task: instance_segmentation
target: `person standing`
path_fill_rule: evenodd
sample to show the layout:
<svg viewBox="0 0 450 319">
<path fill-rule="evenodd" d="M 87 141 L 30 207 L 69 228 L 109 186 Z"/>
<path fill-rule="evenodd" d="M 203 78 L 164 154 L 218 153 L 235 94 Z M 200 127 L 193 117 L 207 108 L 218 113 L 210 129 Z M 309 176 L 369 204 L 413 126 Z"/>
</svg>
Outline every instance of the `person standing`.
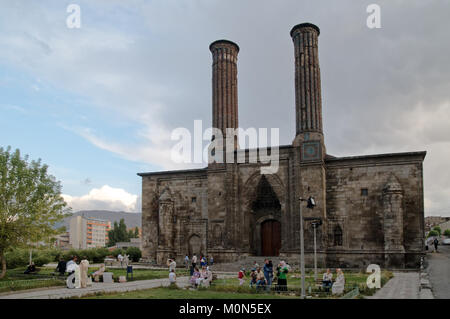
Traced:
<svg viewBox="0 0 450 319">
<path fill-rule="evenodd" d="M 62 276 L 65 274 L 66 270 L 66 261 L 61 257 L 56 268 L 56 271 L 60 273 L 61 277 Z"/>
<path fill-rule="evenodd" d="M 267 284 L 266 289 L 269 291 L 272 283 L 273 273 L 273 265 L 271 260 L 265 259 L 265 262 L 263 270 L 264 270 L 264 276 L 266 280 Z"/>
<path fill-rule="evenodd" d="M 169 268 L 169 272 L 176 271 L 176 264 L 175 260 L 171 259 L 168 259 L 167 261 L 167 265 Z"/>
<path fill-rule="evenodd" d="M 288 269 L 285 262 L 283 261 L 281 261 L 277 268 L 277 273 L 278 281 L 277 286 L 278 284 L 279 291 L 287 291 L 287 277 Z"/>
<path fill-rule="evenodd" d="M 66 268 L 66 272 L 70 274 L 69 275 L 74 272 L 76 267 L 74 267 L 78 264 L 76 264 L 77 258 L 77 256 L 73 256 L 71 260 L 68 263 L 67 261 Z"/>
<path fill-rule="evenodd" d="M 194 269 L 195 269 L 197 262 L 197 256 L 194 254 L 192 258 L 192 265 Z"/>
<path fill-rule="evenodd" d="M 213 256 L 210 256 L 210 265 L 213 266 L 214 262 Z"/>
<path fill-rule="evenodd" d="M 435 249 L 436 253 L 438 249 L 438 247 L 439 242 L 437 238 L 437 237 L 435 237 L 433 242 Z"/>
<path fill-rule="evenodd" d="M 123 263 L 124 257 L 123 258 L 122 254 L 119 253 L 117 257 L 118 261 L 120 262 L 120 266 L 123 267 Z"/>
<path fill-rule="evenodd" d="M 242 286 L 245 280 L 245 269 L 243 268 L 239 271 L 238 276 L 239 282 L 239 286 Z"/>
<path fill-rule="evenodd" d="M 184 261 L 186 269 L 187 268 L 189 268 L 189 259 L 188 255 L 186 255 Z"/>
</svg>

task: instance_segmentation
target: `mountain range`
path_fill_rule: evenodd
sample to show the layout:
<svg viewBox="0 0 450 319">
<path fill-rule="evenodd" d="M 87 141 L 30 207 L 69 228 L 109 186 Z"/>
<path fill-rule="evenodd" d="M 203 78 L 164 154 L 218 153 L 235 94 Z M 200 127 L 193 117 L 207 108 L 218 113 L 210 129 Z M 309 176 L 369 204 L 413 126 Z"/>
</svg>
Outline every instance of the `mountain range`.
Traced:
<svg viewBox="0 0 450 319">
<path fill-rule="evenodd" d="M 66 218 L 61 222 L 55 225 L 55 229 L 60 227 L 65 226 L 68 231 L 69 228 L 70 219 L 75 216 L 81 216 L 101 219 L 111 221 L 111 227 L 115 221 L 119 222 L 123 218 L 127 227 L 128 228 L 141 227 L 142 213 L 136 213 L 122 212 L 102 210 L 85 210 L 81 211 L 78 211 L 74 213 L 69 217 Z"/>
</svg>

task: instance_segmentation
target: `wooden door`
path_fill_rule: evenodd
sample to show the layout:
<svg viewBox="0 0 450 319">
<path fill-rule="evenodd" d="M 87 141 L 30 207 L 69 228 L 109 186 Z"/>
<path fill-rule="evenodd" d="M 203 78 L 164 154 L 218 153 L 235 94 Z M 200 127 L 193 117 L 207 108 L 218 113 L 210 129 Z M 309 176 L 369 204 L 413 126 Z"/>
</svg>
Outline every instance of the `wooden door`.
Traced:
<svg viewBox="0 0 450 319">
<path fill-rule="evenodd" d="M 261 223 L 261 231 L 262 249 L 261 251 L 263 256 L 279 256 L 279 251 L 281 247 L 281 225 L 279 221 L 273 220 L 269 220 Z"/>
</svg>

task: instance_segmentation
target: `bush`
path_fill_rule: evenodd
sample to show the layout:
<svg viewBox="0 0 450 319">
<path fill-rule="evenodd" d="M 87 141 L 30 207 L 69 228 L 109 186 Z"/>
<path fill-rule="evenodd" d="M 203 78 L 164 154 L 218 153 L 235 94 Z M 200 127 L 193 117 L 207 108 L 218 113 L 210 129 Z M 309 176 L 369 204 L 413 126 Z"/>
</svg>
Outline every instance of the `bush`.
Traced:
<svg viewBox="0 0 450 319">
<path fill-rule="evenodd" d="M 446 229 L 444 232 L 444 236 L 450 237 L 450 229 Z"/>
<path fill-rule="evenodd" d="M 435 236 L 439 236 L 439 233 L 435 230 L 431 230 L 428 234 L 427 238 Z"/>
<path fill-rule="evenodd" d="M 115 248 L 117 249 L 114 249 L 111 253 L 116 259 L 119 254 L 123 255 L 124 254 L 124 250 L 119 248 Z"/>
<path fill-rule="evenodd" d="M 438 232 L 439 236 L 441 235 L 442 231 L 440 227 L 439 226 L 435 226 L 434 228 L 433 226 L 433 230 L 437 232 Z"/>
<path fill-rule="evenodd" d="M 53 261 L 52 255 L 48 252 L 44 251 L 38 251 L 38 252 L 35 256 L 35 253 L 33 253 L 33 261 L 37 267 L 40 267 Z"/>
<path fill-rule="evenodd" d="M 11 251 L 8 251 L 5 255 L 6 260 L 7 268 L 10 269 L 21 267 L 25 267 L 28 265 L 29 261 L 29 250 L 21 249 L 15 249 Z"/>
<path fill-rule="evenodd" d="M 10 251 L 5 254 L 7 264 L 7 268 L 12 269 L 22 267 L 27 267 L 29 263 L 30 250 L 25 248 L 17 248 Z M 38 249 L 32 249 L 32 260 L 38 268 L 50 262 L 55 261 L 51 251 Z"/>
<path fill-rule="evenodd" d="M 129 255 L 130 260 L 134 262 L 138 262 L 139 260 L 142 256 L 141 250 L 139 248 L 135 247 L 128 247 L 126 251 L 126 254 Z"/>
</svg>

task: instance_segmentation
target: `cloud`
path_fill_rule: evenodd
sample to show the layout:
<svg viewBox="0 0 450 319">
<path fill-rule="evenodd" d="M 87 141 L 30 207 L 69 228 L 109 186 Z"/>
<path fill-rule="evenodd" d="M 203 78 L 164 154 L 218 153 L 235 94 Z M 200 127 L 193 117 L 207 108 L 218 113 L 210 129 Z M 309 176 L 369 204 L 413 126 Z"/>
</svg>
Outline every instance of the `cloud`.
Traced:
<svg viewBox="0 0 450 319">
<path fill-rule="evenodd" d="M 177 127 L 189 127 L 196 118 L 211 123 L 211 56 L 207 46 L 214 40 L 227 38 L 240 44 L 238 68 L 239 124 L 243 127 L 280 127 L 280 144 L 291 144 L 295 133 L 294 53 L 289 31 L 296 23 L 309 21 L 320 26 L 319 50 L 321 70 L 325 140 L 329 154 L 340 156 L 422 150 L 428 150 L 424 165 L 425 198 L 426 214 L 450 214 L 450 178 L 449 174 L 450 112 L 448 93 L 450 89 L 450 42 L 445 40 L 448 36 L 450 3 L 437 1 L 424 4 L 422 0 L 400 1 L 380 1 L 382 29 L 368 29 L 365 24 L 367 16 L 366 8 L 370 1 L 334 1 L 312 2 L 288 0 L 279 3 L 270 0 L 250 1 L 131 1 L 125 5 L 119 1 L 79 1 L 82 12 L 82 29 L 70 30 L 65 27 L 66 12 L 63 5 L 43 6 L 27 2 L 12 2 L 2 8 L 0 47 L 0 60 L 26 70 L 45 82 L 57 83 L 57 89 L 66 90 L 88 99 L 106 114 L 97 121 L 110 121 L 135 139 L 124 142 L 107 133 L 100 125 L 71 130 L 97 147 L 127 159 L 166 169 L 183 168 L 170 161 L 170 150 L 174 142 L 170 140 L 170 132 Z M 71 118 L 66 124 L 71 127 L 76 126 Z"/>
<path fill-rule="evenodd" d="M 105 185 L 100 188 L 93 188 L 88 194 L 78 197 L 65 194 L 62 195 L 67 204 L 75 211 L 84 210 L 110 210 L 115 211 L 136 212 L 140 206 L 138 203 L 138 195 L 131 194 L 120 188 L 115 188 Z"/>
</svg>

